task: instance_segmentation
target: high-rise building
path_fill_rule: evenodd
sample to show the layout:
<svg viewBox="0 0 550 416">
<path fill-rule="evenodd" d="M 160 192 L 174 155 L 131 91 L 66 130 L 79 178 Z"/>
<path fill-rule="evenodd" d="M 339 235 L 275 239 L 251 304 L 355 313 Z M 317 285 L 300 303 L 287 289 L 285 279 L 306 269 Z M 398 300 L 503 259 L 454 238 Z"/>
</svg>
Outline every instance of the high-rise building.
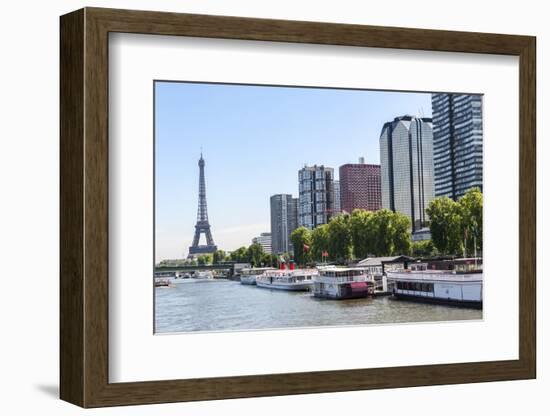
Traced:
<svg viewBox="0 0 550 416">
<path fill-rule="evenodd" d="M 334 193 L 334 203 L 333 214 L 336 215 L 340 213 L 341 213 L 341 187 L 340 182 L 339 180 L 335 180 L 333 181 Z"/>
<path fill-rule="evenodd" d="M 380 165 L 372 164 L 365 164 L 363 158 L 360 158 L 359 163 L 355 164 L 347 164 L 340 166 L 339 173 L 341 210 L 350 213 L 355 209 L 362 209 L 372 211 L 380 210 L 382 206 L 381 197 L 381 180 Z"/>
<path fill-rule="evenodd" d="M 455 94 L 440 93 L 432 95 L 433 133 L 434 171 L 435 196 L 447 196 L 455 200 L 464 195 L 467 190 L 473 187 L 479 187 L 482 191 L 483 179 L 483 172 L 482 163 L 483 159 L 482 100 L 481 95 Z"/>
<path fill-rule="evenodd" d="M 265 253 L 271 254 L 272 252 L 272 242 L 271 233 L 263 232 L 265 233 L 262 233 L 258 236 L 253 238 L 252 241 L 253 244 L 260 244 L 262 247 Z"/>
<path fill-rule="evenodd" d="M 380 138 L 381 182 L 382 186 L 382 207 L 405 214 L 411 219 L 412 232 L 422 228 L 427 222 L 426 208 L 434 197 L 433 168 L 433 143 L 432 120 L 428 118 L 418 118 L 408 115 L 397 117 L 392 121 L 384 124 Z"/>
<path fill-rule="evenodd" d="M 290 235 L 298 226 L 298 199 L 289 194 L 277 194 L 270 197 L 271 227 L 271 242 L 272 248 L 271 252 L 274 254 L 291 253 L 293 249 L 290 239 Z"/>
<path fill-rule="evenodd" d="M 305 227 L 312 229 L 322 224 L 326 224 L 334 214 L 334 172 L 333 168 L 315 165 L 313 166 L 305 166 L 298 172 L 299 184 L 298 224 Z"/>
</svg>

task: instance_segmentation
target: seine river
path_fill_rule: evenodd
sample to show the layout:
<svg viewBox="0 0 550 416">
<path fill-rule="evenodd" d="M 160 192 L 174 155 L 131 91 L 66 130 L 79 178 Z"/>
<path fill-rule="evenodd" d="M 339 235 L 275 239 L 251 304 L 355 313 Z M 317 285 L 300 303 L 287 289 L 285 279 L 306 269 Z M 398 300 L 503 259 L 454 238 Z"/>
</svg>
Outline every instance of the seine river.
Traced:
<svg viewBox="0 0 550 416">
<path fill-rule="evenodd" d="M 313 298 L 309 292 L 291 292 L 259 288 L 255 286 L 243 285 L 236 281 L 222 280 L 210 281 L 188 279 L 175 281 L 174 288 L 155 288 L 155 333 L 203 331 L 251 330 L 302 327 L 355 325 L 461 320 L 482 319 L 482 311 L 478 310 L 394 300 L 389 297 L 383 297 L 348 300 L 328 300 Z"/>
</svg>

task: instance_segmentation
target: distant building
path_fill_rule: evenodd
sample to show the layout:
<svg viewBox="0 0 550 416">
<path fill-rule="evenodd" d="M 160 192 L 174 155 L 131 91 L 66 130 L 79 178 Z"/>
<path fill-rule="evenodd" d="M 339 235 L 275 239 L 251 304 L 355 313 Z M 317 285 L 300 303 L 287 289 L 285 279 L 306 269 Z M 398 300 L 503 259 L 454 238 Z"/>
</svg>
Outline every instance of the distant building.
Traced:
<svg viewBox="0 0 550 416">
<path fill-rule="evenodd" d="M 412 241 L 418 242 L 420 241 L 424 241 L 431 240 L 431 233 L 429 228 L 427 227 L 419 229 L 412 233 L 411 237 Z"/>
<path fill-rule="evenodd" d="M 418 118 L 406 115 L 401 117 L 397 117 L 392 121 L 384 124 L 380 138 L 381 182 L 382 186 L 382 207 L 407 215 L 411 220 L 413 232 L 425 226 L 428 220 L 426 209 L 434 197 L 433 135 L 432 128 L 432 120 L 428 118 Z"/>
<path fill-rule="evenodd" d="M 372 164 L 365 164 L 363 158 L 360 158 L 360 163 L 356 164 L 347 164 L 340 166 L 339 170 L 341 210 L 350 213 L 355 209 L 362 209 L 372 211 L 380 210 L 382 206 L 381 195 L 381 182 L 380 165 Z"/>
<path fill-rule="evenodd" d="M 341 213 L 341 188 L 340 181 L 336 180 L 333 181 L 334 193 L 334 203 L 333 214 L 336 215 L 340 213 Z"/>
<path fill-rule="evenodd" d="M 335 203 L 334 188 L 334 172 L 333 168 L 315 165 L 313 166 L 306 166 L 298 172 L 299 182 L 298 225 L 313 229 L 319 225 L 328 223 L 331 217 L 334 216 Z"/>
<path fill-rule="evenodd" d="M 260 236 L 255 237 L 252 239 L 252 243 L 255 244 L 260 244 L 262 247 L 265 253 L 271 254 L 272 252 L 272 240 L 271 233 L 270 233 L 265 232 L 260 234 Z"/>
<path fill-rule="evenodd" d="M 298 226 L 298 199 L 289 194 L 277 194 L 270 197 L 271 227 L 271 243 L 272 247 L 271 252 L 275 254 L 290 253 L 294 251 L 290 240 L 290 235 Z"/>
<path fill-rule="evenodd" d="M 483 140 L 482 117 L 482 97 L 478 95 L 456 94 L 432 94 L 433 133 L 434 173 L 435 196 L 447 196 L 455 200 L 465 194 L 468 189 L 475 187 L 483 188 Z"/>
</svg>

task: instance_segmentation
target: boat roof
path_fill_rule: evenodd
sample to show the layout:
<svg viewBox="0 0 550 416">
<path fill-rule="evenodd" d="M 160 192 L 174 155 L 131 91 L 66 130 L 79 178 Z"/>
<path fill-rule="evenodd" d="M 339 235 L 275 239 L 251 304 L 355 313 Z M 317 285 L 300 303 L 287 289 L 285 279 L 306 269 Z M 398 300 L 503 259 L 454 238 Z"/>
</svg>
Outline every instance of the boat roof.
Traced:
<svg viewBox="0 0 550 416">
<path fill-rule="evenodd" d="M 353 267 L 341 267 L 334 266 L 330 267 L 322 268 L 318 269 L 321 271 L 334 272 L 341 272 L 358 271 L 362 271 L 362 269 L 361 268 Z"/>
<path fill-rule="evenodd" d="M 385 257 L 368 257 L 358 262 L 356 266 L 375 266 L 382 265 L 382 263 L 396 262 L 401 260 L 404 261 L 410 261 L 414 259 L 407 256 L 387 256 Z"/>
<path fill-rule="evenodd" d="M 246 267 L 242 269 L 244 270 L 242 271 L 247 270 L 255 271 L 272 270 L 277 270 L 276 268 L 272 267 Z"/>
</svg>

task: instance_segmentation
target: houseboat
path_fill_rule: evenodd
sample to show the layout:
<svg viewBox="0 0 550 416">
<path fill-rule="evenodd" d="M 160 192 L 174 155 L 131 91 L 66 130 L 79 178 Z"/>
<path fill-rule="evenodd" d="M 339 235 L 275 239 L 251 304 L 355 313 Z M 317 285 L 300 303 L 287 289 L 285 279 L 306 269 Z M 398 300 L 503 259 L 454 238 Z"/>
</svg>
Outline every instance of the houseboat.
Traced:
<svg viewBox="0 0 550 416">
<path fill-rule="evenodd" d="M 294 270 L 269 270 L 256 277 L 256 284 L 258 287 L 291 291 L 309 291 L 313 285 L 313 277 L 319 274 L 316 269 L 296 269 Z"/>
<path fill-rule="evenodd" d="M 406 269 L 408 264 L 414 260 L 412 257 L 404 256 L 373 257 L 368 257 L 358 262 L 354 267 L 361 268 L 366 272 L 368 280 L 373 280 L 375 285 L 375 296 L 391 295 L 393 288 L 390 281 L 388 283 L 387 274 L 388 271 L 397 271 Z"/>
<path fill-rule="evenodd" d="M 483 276 L 481 259 L 462 259 L 412 262 L 406 270 L 387 272 L 388 278 L 393 284 L 393 296 L 398 299 L 447 304 L 481 309 L 483 296 Z"/>
<path fill-rule="evenodd" d="M 333 267 L 321 268 L 318 276 L 314 277 L 313 294 L 315 297 L 331 299 L 342 299 L 365 298 L 374 294 L 374 281 L 368 278 L 364 270 L 353 268 Z"/>
<path fill-rule="evenodd" d="M 264 268 L 246 268 L 242 269 L 240 276 L 240 280 L 241 284 L 248 285 L 256 285 L 256 280 L 257 276 L 261 275 L 265 272 L 271 270 L 277 270 L 270 267 Z"/>
</svg>

